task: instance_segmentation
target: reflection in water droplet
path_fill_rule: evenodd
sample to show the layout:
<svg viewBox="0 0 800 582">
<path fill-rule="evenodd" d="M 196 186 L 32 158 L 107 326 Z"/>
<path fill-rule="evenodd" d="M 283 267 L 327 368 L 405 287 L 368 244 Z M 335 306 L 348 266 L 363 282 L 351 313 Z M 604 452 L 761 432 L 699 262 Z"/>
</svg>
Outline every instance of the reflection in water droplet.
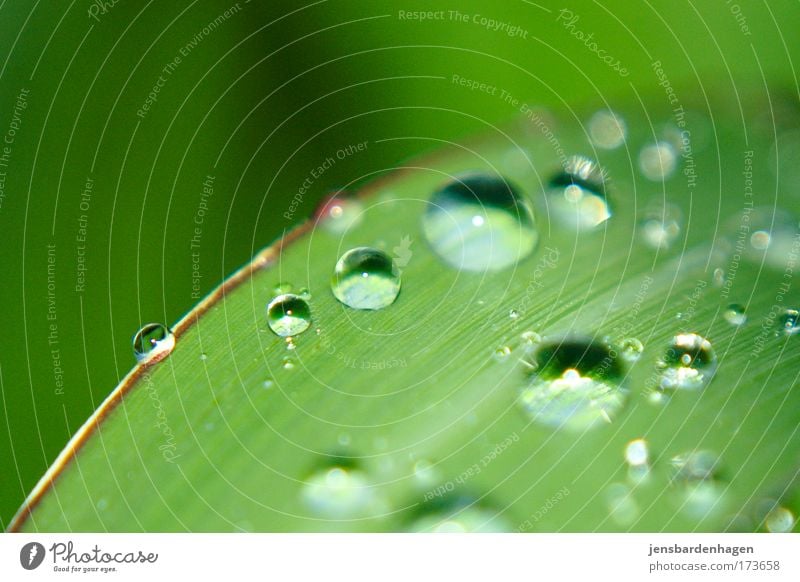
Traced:
<svg viewBox="0 0 800 582">
<path fill-rule="evenodd" d="M 146 361 L 154 363 L 162 359 L 171 352 L 175 345 L 175 338 L 171 331 L 164 325 L 157 323 L 150 323 L 142 327 L 136 334 L 133 339 L 133 348 L 136 359 L 140 362 Z"/>
<path fill-rule="evenodd" d="M 780 318 L 780 326 L 783 332 L 788 335 L 796 335 L 800 330 L 800 311 L 796 309 L 786 309 L 782 314 Z"/>
<path fill-rule="evenodd" d="M 777 506 L 768 513 L 765 520 L 765 528 L 772 533 L 786 533 L 791 532 L 795 524 L 795 515 L 788 509 L 781 506 Z"/>
<path fill-rule="evenodd" d="M 282 337 L 294 336 L 306 330 L 311 325 L 311 313 L 307 302 L 298 295 L 290 294 L 283 294 L 274 298 L 267 306 L 267 318 L 270 329 L 276 334 Z"/>
<path fill-rule="evenodd" d="M 523 409 L 533 420 L 549 426 L 582 429 L 598 424 L 609 423 L 620 411 L 625 403 L 627 392 L 621 384 L 624 373 L 622 363 L 616 351 L 605 344 L 582 338 L 567 338 L 557 341 L 550 341 L 539 346 L 528 363 L 530 379 L 522 391 L 519 401 Z"/>
<path fill-rule="evenodd" d="M 357 247 L 346 252 L 337 262 L 331 284 L 334 295 L 340 302 L 355 309 L 366 310 L 376 310 L 384 308 L 392 304 L 399 294 L 401 284 L 399 270 L 390 257 L 383 251 L 367 247 Z"/>
<path fill-rule="evenodd" d="M 319 219 L 324 229 L 331 234 L 339 235 L 359 225 L 363 219 L 364 213 L 364 209 L 362 204 L 359 200 L 350 198 L 334 198 L 325 204 L 319 214 Z"/>
<path fill-rule="evenodd" d="M 496 533 L 512 531 L 510 523 L 496 512 L 479 506 L 473 505 L 459 508 L 448 511 L 436 511 L 423 516 L 414 521 L 408 529 L 412 532 L 447 533 Z"/>
<path fill-rule="evenodd" d="M 500 177 L 481 174 L 470 174 L 455 179 L 434 193 L 422 220 L 425 237 L 432 248 L 443 260 L 453 267 L 469 271 L 495 271 L 510 267 L 529 255 L 534 249 L 540 236 L 535 227 L 532 211 L 516 187 Z"/>
<path fill-rule="evenodd" d="M 573 156 L 567 160 L 564 170 L 553 177 L 550 181 L 548 189 L 548 206 L 550 214 L 562 225 L 580 230 L 587 230 L 595 228 L 610 218 L 612 214 L 606 197 L 605 178 L 604 172 L 594 161 L 582 156 Z"/>
<path fill-rule="evenodd" d="M 736 326 L 740 326 L 746 323 L 747 318 L 744 307 L 739 304 L 730 304 L 726 309 L 723 314 L 725 320 L 732 325 Z"/>
<path fill-rule="evenodd" d="M 674 173 L 677 163 L 677 153 L 673 146 L 667 142 L 662 141 L 645 146 L 641 149 L 639 156 L 639 166 L 642 173 L 646 178 L 652 181 L 659 181 L 667 179 Z"/>
<path fill-rule="evenodd" d="M 704 387 L 712 378 L 717 366 L 717 359 L 711 344 L 707 339 L 693 333 L 675 335 L 670 346 L 662 359 L 657 365 L 661 375 L 660 386 L 664 389 L 698 389 Z"/>
<path fill-rule="evenodd" d="M 590 137 L 593 144 L 598 147 L 604 149 L 614 149 L 622 145 L 625 141 L 627 130 L 625 122 L 619 115 L 607 110 L 599 110 L 590 119 L 588 125 Z"/>
<path fill-rule="evenodd" d="M 316 472 L 306 480 L 301 493 L 302 499 L 309 508 L 319 516 L 331 519 L 349 519 L 370 517 L 386 512 L 385 504 L 379 497 L 375 488 L 371 485 L 365 473 L 359 470 L 338 466 L 326 468 Z"/>
</svg>

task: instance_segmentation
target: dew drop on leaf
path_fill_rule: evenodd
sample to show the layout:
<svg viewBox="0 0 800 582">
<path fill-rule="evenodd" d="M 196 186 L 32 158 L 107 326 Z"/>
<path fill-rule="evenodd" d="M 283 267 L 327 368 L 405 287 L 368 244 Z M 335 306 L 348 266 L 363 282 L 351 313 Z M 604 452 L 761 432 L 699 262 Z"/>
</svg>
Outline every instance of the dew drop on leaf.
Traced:
<svg viewBox="0 0 800 582">
<path fill-rule="evenodd" d="M 356 247 L 346 252 L 337 262 L 331 284 L 333 293 L 337 300 L 352 308 L 362 310 L 379 310 L 392 304 L 399 294 L 401 283 L 399 270 L 390 257 L 383 251 L 368 247 Z"/>
<path fill-rule="evenodd" d="M 171 352 L 175 345 L 175 338 L 171 331 L 164 325 L 157 323 L 150 323 L 142 327 L 135 335 L 133 339 L 133 348 L 135 357 L 139 362 L 146 361 L 154 362 L 160 360 Z"/>
<path fill-rule="evenodd" d="M 563 170 L 551 178 L 547 191 L 549 212 L 554 219 L 564 226 L 580 230 L 592 230 L 608 220 L 612 215 L 606 194 L 605 179 L 604 173 L 597 163 L 583 156 L 573 156 L 567 160 Z"/>
<path fill-rule="evenodd" d="M 617 353 L 604 343 L 582 338 L 566 338 L 541 344 L 532 355 L 529 365 L 528 379 L 521 392 L 519 403 L 526 414 L 536 422 L 557 428 L 583 429 L 612 422 L 625 404 L 628 391 L 621 385 L 624 374 L 622 363 Z"/>
<path fill-rule="evenodd" d="M 776 506 L 766 516 L 764 524 L 768 532 L 773 533 L 786 533 L 791 532 L 795 524 L 795 515 L 788 509 L 781 506 Z"/>
<path fill-rule="evenodd" d="M 786 335 L 796 335 L 800 330 L 800 311 L 791 308 L 785 310 L 782 314 L 779 321 L 781 329 Z"/>
<path fill-rule="evenodd" d="M 297 295 L 286 293 L 276 297 L 267 305 L 267 319 L 270 329 L 280 337 L 289 337 L 299 334 L 308 329 L 311 323 L 311 315 L 309 305 L 304 299 Z"/>
<path fill-rule="evenodd" d="M 431 198 L 422 219 L 423 232 L 430 246 L 447 264 L 458 269 L 476 272 L 501 270 L 511 266 L 531 254 L 539 240 L 539 234 L 535 226 L 532 210 L 516 187 L 501 177 L 483 174 L 470 174 L 456 178 L 435 192 Z"/>
<path fill-rule="evenodd" d="M 739 304 L 730 304 L 725 310 L 722 317 L 730 324 L 736 326 L 740 326 L 746 323 L 747 318 L 744 307 Z"/>
<path fill-rule="evenodd" d="M 318 516 L 330 519 L 345 519 L 364 518 L 381 514 L 386 510 L 375 488 L 369 481 L 366 474 L 362 471 L 354 468 L 341 466 L 335 466 L 322 469 L 312 474 L 305 482 L 301 490 L 301 497 L 306 506 Z"/>
<path fill-rule="evenodd" d="M 660 374 L 660 388 L 665 389 L 698 389 L 704 387 L 712 378 L 717 366 L 717 359 L 711 343 L 706 339 L 694 333 L 676 334 L 662 359 L 656 364 Z"/>
<path fill-rule="evenodd" d="M 619 352 L 623 359 L 629 362 L 635 362 L 640 358 L 644 350 L 644 346 L 640 340 L 634 337 L 622 339 L 619 343 Z"/>
</svg>

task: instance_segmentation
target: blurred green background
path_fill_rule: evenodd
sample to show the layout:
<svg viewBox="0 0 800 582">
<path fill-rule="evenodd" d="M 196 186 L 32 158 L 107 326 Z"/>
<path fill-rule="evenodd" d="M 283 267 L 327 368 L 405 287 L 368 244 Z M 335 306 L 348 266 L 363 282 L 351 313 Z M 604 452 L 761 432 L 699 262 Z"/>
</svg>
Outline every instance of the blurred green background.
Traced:
<svg viewBox="0 0 800 582">
<path fill-rule="evenodd" d="M 264 1 L 108 2 L 73 1 L 44 4 L 7 0 L 0 5 L 0 198 L 3 340 L 0 363 L 3 414 L 0 441 L 0 523 L 4 528 L 27 494 L 77 428 L 134 364 L 130 338 L 144 322 L 172 323 L 254 253 L 311 212 L 326 192 L 353 187 L 420 153 L 418 140 L 381 140 L 414 135 L 453 141 L 513 118 L 518 111 L 503 94 L 527 103 L 572 110 L 581 117 L 600 104 L 633 103 L 658 116 L 671 107 L 652 63 L 657 61 L 685 102 L 704 108 L 708 94 L 742 110 L 742 120 L 760 113 L 747 104 L 777 92 L 797 100 L 797 81 L 791 58 L 800 55 L 797 0 L 746 1 L 596 1 L 416 2 L 322 1 L 313 3 Z M 367 141 L 366 151 L 338 162 L 315 179 L 293 207 L 292 201 L 312 170 L 342 147 Z M 498 89 L 483 91 L 453 82 L 455 75 Z M 625 76 L 601 60 L 595 49 L 625 67 Z M 436 11 L 432 19 L 418 20 L 415 11 Z"/>
</svg>

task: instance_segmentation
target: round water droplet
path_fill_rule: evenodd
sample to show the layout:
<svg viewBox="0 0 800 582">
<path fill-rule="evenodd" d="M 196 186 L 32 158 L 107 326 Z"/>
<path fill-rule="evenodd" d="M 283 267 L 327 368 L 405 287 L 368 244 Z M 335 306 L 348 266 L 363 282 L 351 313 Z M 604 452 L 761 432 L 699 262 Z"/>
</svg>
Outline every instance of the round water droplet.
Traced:
<svg viewBox="0 0 800 582">
<path fill-rule="evenodd" d="M 517 320 L 519 317 L 519 313 L 517 310 L 513 309 L 512 308 L 509 312 L 509 318 L 513 320 Z"/>
<path fill-rule="evenodd" d="M 331 519 L 344 519 L 363 518 L 377 515 L 385 511 L 385 505 L 380 498 L 364 472 L 351 468 L 339 466 L 325 468 L 315 473 L 307 479 L 302 489 L 301 496 L 306 505 L 317 515 Z"/>
<path fill-rule="evenodd" d="M 499 361 L 506 361 L 512 352 L 511 348 L 508 346 L 502 346 L 495 351 L 495 358 Z"/>
<path fill-rule="evenodd" d="M 781 506 L 777 506 L 768 513 L 765 519 L 765 528 L 772 533 L 786 533 L 791 532 L 795 524 L 795 515 L 788 509 Z"/>
<path fill-rule="evenodd" d="M 730 304 L 726 309 L 723 314 L 725 320 L 732 325 L 736 326 L 740 326 L 746 323 L 747 317 L 745 313 L 745 308 L 739 304 Z"/>
<path fill-rule="evenodd" d="M 627 128 L 625 122 L 619 115 L 607 110 L 600 110 L 591 117 L 588 124 L 589 132 L 592 143 L 596 146 L 603 149 L 613 149 L 617 148 L 623 144 L 625 140 L 627 132 Z"/>
<path fill-rule="evenodd" d="M 630 337 L 632 338 L 625 338 L 619 342 L 619 351 L 621 356 L 628 362 L 635 362 L 640 358 L 644 350 L 644 346 L 641 341 L 636 338 Z"/>
<path fill-rule="evenodd" d="M 582 156 L 573 156 L 567 160 L 564 170 L 553 177 L 550 181 L 548 189 L 548 206 L 551 216 L 564 226 L 585 230 L 596 228 L 610 218 L 612 214 L 606 197 L 605 178 L 604 172 L 594 161 Z"/>
<path fill-rule="evenodd" d="M 537 348 L 528 364 L 531 378 L 523 389 L 519 400 L 523 409 L 533 420 L 549 426 L 582 429 L 595 425 L 611 422 L 623 407 L 626 400 L 627 390 L 621 385 L 624 372 L 618 353 L 605 344 L 582 338 L 567 338 L 559 341 L 548 341 Z"/>
<path fill-rule="evenodd" d="M 499 533 L 512 531 L 510 523 L 494 511 L 477 506 L 472 505 L 467 507 L 448 511 L 433 512 L 419 518 L 412 523 L 409 529 L 413 532 L 440 533 Z"/>
<path fill-rule="evenodd" d="M 267 390 L 271 389 L 274 385 L 274 381 L 271 379 L 266 379 L 262 384 L 262 388 L 266 390 Z"/>
<path fill-rule="evenodd" d="M 641 150 L 639 156 L 639 167 L 643 175 L 648 179 L 652 181 L 661 181 L 667 179 L 672 176 L 676 168 L 677 162 L 677 154 L 675 148 L 669 143 L 664 141 L 644 146 Z"/>
<path fill-rule="evenodd" d="M 276 297 L 267 305 L 267 318 L 270 329 L 276 334 L 282 337 L 287 337 L 299 334 L 306 330 L 311 325 L 311 315 L 308 303 L 298 295 L 286 293 Z"/>
<path fill-rule="evenodd" d="M 682 214 L 679 208 L 668 203 L 667 205 L 661 208 L 652 208 L 645 213 L 645 217 L 642 223 L 641 233 L 646 244 L 655 249 L 668 249 L 675 241 L 681 232 Z"/>
<path fill-rule="evenodd" d="M 625 459 L 628 464 L 632 466 L 643 466 L 648 464 L 649 460 L 649 448 L 647 442 L 643 439 L 636 439 L 631 441 L 626 445 L 625 452 Z"/>
<path fill-rule="evenodd" d="M 781 330 L 788 335 L 796 335 L 800 330 L 800 311 L 796 309 L 786 309 L 781 315 L 779 322 Z"/>
<path fill-rule="evenodd" d="M 531 346 L 536 344 L 541 343 L 542 339 L 541 335 L 535 332 L 531 331 L 526 331 L 521 334 L 520 337 L 524 345 Z"/>
<path fill-rule="evenodd" d="M 735 242 L 734 251 L 743 251 L 743 255 L 750 261 L 756 264 L 764 263 L 774 269 L 784 270 L 792 261 L 791 257 L 796 255 L 798 251 L 798 221 L 794 213 L 778 208 L 768 207 L 758 207 L 731 218 L 727 228 L 732 231 L 732 237 Z"/>
<path fill-rule="evenodd" d="M 293 370 L 295 367 L 295 363 L 293 359 L 287 356 L 282 359 L 282 365 L 283 369 L 288 370 Z"/>
<path fill-rule="evenodd" d="M 535 226 L 532 211 L 515 186 L 502 178 L 483 174 L 470 174 L 455 179 L 434 193 L 423 216 L 422 224 L 425 237 L 436 254 L 453 267 L 469 271 L 495 271 L 509 267 L 531 254 L 540 238 Z"/>
<path fill-rule="evenodd" d="M 346 252 L 337 262 L 332 281 L 333 294 L 340 302 L 355 309 L 366 310 L 378 310 L 391 305 L 399 294 L 401 284 L 399 270 L 387 254 L 377 249 L 366 247 L 357 247 Z"/>
<path fill-rule="evenodd" d="M 694 333 L 676 335 L 661 361 L 657 365 L 661 375 L 660 382 L 661 389 L 698 389 L 704 387 L 712 378 L 717 366 L 717 359 L 711 344 L 708 340 Z"/>
<path fill-rule="evenodd" d="M 325 230 L 332 234 L 340 235 L 357 226 L 362 222 L 364 214 L 364 208 L 362 204 L 359 200 L 351 198 L 332 198 L 323 206 L 318 214 L 320 222 Z"/>
<path fill-rule="evenodd" d="M 175 345 L 175 338 L 171 331 L 164 325 L 156 323 L 150 323 L 142 327 L 136 334 L 133 339 L 133 348 L 136 359 L 140 362 L 147 361 L 153 363 L 162 359 L 171 352 Z"/>
<path fill-rule="evenodd" d="M 206 361 L 208 357 L 207 354 L 203 353 L 201 353 L 200 356 L 200 360 L 202 361 Z"/>
</svg>

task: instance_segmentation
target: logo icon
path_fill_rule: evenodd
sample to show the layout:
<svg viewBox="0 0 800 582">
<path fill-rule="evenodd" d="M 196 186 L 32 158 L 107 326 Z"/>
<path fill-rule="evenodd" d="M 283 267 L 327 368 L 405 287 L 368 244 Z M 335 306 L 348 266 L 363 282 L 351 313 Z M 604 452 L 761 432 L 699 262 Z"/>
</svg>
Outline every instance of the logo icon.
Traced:
<svg viewBox="0 0 800 582">
<path fill-rule="evenodd" d="M 33 570 L 40 566 L 45 557 L 45 549 L 43 545 L 37 542 L 30 542 L 23 546 L 20 552 L 20 562 L 23 568 L 27 570 Z"/>
<path fill-rule="evenodd" d="M 400 244 L 392 249 L 395 256 L 394 259 L 394 263 L 400 271 L 407 266 L 410 261 L 413 254 L 410 248 L 413 241 L 406 235 L 401 239 Z"/>
</svg>

